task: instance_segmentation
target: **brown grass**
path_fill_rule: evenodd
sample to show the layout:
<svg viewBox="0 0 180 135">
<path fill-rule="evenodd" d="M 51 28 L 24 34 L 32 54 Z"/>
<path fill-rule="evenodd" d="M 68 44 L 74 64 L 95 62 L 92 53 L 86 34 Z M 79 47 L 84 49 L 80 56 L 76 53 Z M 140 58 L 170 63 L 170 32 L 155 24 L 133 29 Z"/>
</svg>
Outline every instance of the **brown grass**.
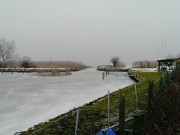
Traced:
<svg viewBox="0 0 180 135">
<path fill-rule="evenodd" d="M 39 70 L 38 72 L 34 73 L 34 75 L 41 76 L 67 76 L 71 75 L 71 71 L 68 69 L 67 68 L 65 72 L 61 72 L 61 70 L 57 69 L 53 69 L 51 70 L 49 71 L 51 72 L 46 72 L 43 70 Z"/>
<path fill-rule="evenodd" d="M 155 68 L 159 65 L 157 65 L 157 61 L 135 61 L 134 63 L 133 61 L 132 67 L 137 68 Z"/>
<path fill-rule="evenodd" d="M 83 64 L 78 62 L 66 61 L 48 61 L 50 62 L 42 61 L 37 61 L 39 62 L 34 62 L 34 63 L 37 67 L 38 68 L 71 68 L 73 70 L 81 70 L 87 68 L 87 66 Z"/>
<path fill-rule="evenodd" d="M 79 62 L 65 61 L 35 61 L 31 62 L 33 66 L 33 67 L 30 68 L 71 68 L 73 70 L 81 70 L 87 68 L 87 66 Z M 7 63 L 7 67 L 10 68 L 14 68 L 21 67 L 20 62 L 13 62 L 11 63 Z"/>
<path fill-rule="evenodd" d="M 125 67 L 126 66 L 124 62 L 118 62 L 117 67 Z"/>
</svg>

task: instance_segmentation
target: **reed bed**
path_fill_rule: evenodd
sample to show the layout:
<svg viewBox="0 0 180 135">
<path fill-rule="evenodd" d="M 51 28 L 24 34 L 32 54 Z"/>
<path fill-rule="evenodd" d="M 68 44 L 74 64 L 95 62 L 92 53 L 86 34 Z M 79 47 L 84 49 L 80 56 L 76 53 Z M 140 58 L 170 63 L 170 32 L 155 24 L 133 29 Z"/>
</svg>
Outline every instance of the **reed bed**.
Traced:
<svg viewBox="0 0 180 135">
<path fill-rule="evenodd" d="M 83 64 L 78 62 L 66 61 L 48 61 L 50 62 L 42 61 L 37 61 L 39 62 L 34 62 L 34 64 L 35 64 L 37 68 L 72 68 L 70 69 L 77 71 L 75 70 L 79 71 L 77 70 L 82 70 L 86 68 L 87 68 L 87 66 Z"/>
<path fill-rule="evenodd" d="M 149 61 L 145 60 L 147 61 L 137 61 L 133 62 L 132 67 L 137 68 L 156 68 L 158 66 L 157 61 Z"/>
</svg>

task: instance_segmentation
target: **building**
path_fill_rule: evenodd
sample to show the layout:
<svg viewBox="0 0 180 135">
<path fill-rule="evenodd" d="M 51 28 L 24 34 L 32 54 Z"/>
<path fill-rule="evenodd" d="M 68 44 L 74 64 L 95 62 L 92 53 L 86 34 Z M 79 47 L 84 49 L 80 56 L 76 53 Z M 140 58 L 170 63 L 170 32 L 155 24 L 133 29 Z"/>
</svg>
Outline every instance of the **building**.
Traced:
<svg viewBox="0 0 180 135">
<path fill-rule="evenodd" d="M 169 68 L 169 70 L 174 68 L 171 67 L 173 67 L 174 64 L 174 67 L 175 70 L 180 69 L 180 57 L 178 58 L 167 59 L 157 60 L 158 64 L 158 71 L 160 72 L 161 71 L 161 67 L 165 66 Z"/>
<path fill-rule="evenodd" d="M 177 58 L 174 62 L 175 69 L 180 69 L 180 58 Z"/>
</svg>

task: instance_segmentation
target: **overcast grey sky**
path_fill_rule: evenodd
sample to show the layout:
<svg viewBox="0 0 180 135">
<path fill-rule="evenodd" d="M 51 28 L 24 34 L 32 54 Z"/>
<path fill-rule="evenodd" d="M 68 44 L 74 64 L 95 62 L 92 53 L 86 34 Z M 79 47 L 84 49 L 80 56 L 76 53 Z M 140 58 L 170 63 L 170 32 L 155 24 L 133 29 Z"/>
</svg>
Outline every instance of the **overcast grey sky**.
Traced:
<svg viewBox="0 0 180 135">
<path fill-rule="evenodd" d="M 64 61 L 69 60 L 83 62 L 89 64 L 109 64 L 109 61 L 112 56 L 119 56 L 122 60 L 128 64 L 136 60 L 155 60 L 161 58 L 162 54 L 162 34 L 164 37 L 164 57 L 170 54 L 175 56 L 180 54 L 180 0 L 0 0 L 0 37 L 9 40 L 13 39 L 16 43 L 16 51 L 21 57 L 25 55 L 29 56 L 34 60 L 57 60 Z"/>
</svg>

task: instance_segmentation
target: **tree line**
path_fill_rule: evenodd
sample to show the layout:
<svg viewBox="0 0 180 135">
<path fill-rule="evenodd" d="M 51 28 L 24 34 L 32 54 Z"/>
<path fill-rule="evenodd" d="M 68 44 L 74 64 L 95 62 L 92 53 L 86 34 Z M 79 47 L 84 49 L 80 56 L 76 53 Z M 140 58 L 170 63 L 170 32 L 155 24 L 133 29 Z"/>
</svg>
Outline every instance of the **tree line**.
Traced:
<svg viewBox="0 0 180 135">
<path fill-rule="evenodd" d="M 33 63 L 31 62 L 31 58 L 27 56 L 25 56 L 22 58 L 18 58 L 17 54 L 15 52 L 15 44 L 14 40 L 9 40 L 11 41 L 4 39 L 6 38 L 0 38 L 0 68 L 12 67 L 13 66 L 18 66 L 26 68 L 33 67 Z"/>
<path fill-rule="evenodd" d="M 32 61 L 30 57 L 26 56 L 19 58 L 15 51 L 15 42 L 12 40 L 7 40 L 4 38 L 0 38 L 0 68 L 15 68 L 19 67 L 26 68 L 71 68 L 73 70 L 81 70 L 87 68 L 87 66 L 83 64 L 78 62 L 66 61 Z"/>
</svg>

